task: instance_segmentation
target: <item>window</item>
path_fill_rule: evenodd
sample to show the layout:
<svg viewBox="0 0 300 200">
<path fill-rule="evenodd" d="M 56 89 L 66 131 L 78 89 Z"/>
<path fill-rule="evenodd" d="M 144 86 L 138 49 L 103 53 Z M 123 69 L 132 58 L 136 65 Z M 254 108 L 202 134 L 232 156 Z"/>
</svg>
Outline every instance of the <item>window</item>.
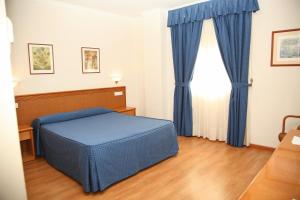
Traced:
<svg viewBox="0 0 300 200">
<path fill-rule="evenodd" d="M 194 128 L 193 135 L 200 136 L 214 140 L 226 140 L 227 131 L 229 100 L 231 85 L 222 60 L 214 30 L 213 21 L 211 20 L 205 20 L 203 24 L 200 45 L 194 71 L 193 80 L 191 86 L 193 98 L 193 120 Z"/>
</svg>

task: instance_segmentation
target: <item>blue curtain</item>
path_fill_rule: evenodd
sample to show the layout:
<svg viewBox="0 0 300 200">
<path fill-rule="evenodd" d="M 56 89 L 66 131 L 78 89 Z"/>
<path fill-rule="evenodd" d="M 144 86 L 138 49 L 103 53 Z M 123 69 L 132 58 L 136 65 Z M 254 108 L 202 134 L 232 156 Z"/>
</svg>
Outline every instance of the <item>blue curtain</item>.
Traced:
<svg viewBox="0 0 300 200">
<path fill-rule="evenodd" d="M 190 87 L 190 81 L 191 83 L 195 63 L 198 51 L 202 27 L 202 21 L 197 21 L 195 22 L 175 25 L 171 27 L 171 31 L 172 47 L 174 68 L 175 80 L 174 106 L 174 110 L 173 117 L 175 126 L 177 130 L 178 135 L 192 136 L 192 132 L 193 128 L 192 123 L 192 99 Z"/>
<path fill-rule="evenodd" d="M 232 89 L 230 98 L 227 143 L 231 145 L 239 147 L 243 146 L 245 133 L 247 111 L 248 89 L 248 75 L 249 57 L 250 45 L 252 12 L 244 12 L 239 14 L 231 14 L 223 16 L 218 16 L 213 18 L 217 40 L 225 68 L 232 84 Z"/>
<path fill-rule="evenodd" d="M 182 8 L 171 10 L 168 13 L 168 19 L 167 26 L 171 28 L 172 44 L 173 58 L 176 84 L 174 98 L 174 123 L 177 129 L 178 135 L 192 136 L 192 120 L 191 93 L 189 84 L 192 79 L 193 70 L 198 50 L 203 20 L 213 18 L 218 42 L 224 64 L 232 84 L 232 89 L 230 103 L 228 135 L 228 143 L 234 146 L 243 146 L 246 122 L 247 108 L 248 84 L 247 85 L 251 24 L 251 13 L 260 9 L 257 0 L 211 0 L 209 1 L 200 3 Z"/>
<path fill-rule="evenodd" d="M 185 7 L 172 10 L 168 11 L 168 17 L 167 26 L 170 27 L 175 26 L 173 25 L 188 23 L 213 18 L 219 16 L 225 16 L 231 14 L 238 14 L 246 12 L 254 12 L 260 9 L 257 0 L 211 0 L 208 1 L 192 5 Z"/>
</svg>

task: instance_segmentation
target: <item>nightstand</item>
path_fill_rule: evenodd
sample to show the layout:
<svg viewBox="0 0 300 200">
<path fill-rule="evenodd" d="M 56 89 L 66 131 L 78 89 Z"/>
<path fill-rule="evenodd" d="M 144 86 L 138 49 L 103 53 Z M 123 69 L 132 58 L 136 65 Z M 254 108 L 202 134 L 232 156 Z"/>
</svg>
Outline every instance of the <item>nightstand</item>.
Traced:
<svg viewBox="0 0 300 200">
<path fill-rule="evenodd" d="M 35 159 L 35 149 L 34 144 L 33 129 L 31 126 L 27 125 L 20 125 L 18 126 L 19 132 L 19 137 L 21 148 L 23 162 L 25 162 L 30 161 Z"/>
<path fill-rule="evenodd" d="M 136 108 L 132 107 L 126 107 L 124 108 L 117 108 L 116 111 L 117 112 L 127 115 L 135 116 L 136 114 Z"/>
</svg>

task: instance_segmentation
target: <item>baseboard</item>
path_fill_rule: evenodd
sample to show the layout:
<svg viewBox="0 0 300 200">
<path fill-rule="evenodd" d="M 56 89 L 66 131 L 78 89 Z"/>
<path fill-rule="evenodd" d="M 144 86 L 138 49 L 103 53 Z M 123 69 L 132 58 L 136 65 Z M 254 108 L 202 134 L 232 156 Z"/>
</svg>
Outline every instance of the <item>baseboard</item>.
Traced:
<svg viewBox="0 0 300 200">
<path fill-rule="evenodd" d="M 272 153 L 275 149 L 276 148 L 261 145 L 253 144 L 251 144 L 248 146 L 254 148 L 258 149 L 272 151 Z"/>
</svg>

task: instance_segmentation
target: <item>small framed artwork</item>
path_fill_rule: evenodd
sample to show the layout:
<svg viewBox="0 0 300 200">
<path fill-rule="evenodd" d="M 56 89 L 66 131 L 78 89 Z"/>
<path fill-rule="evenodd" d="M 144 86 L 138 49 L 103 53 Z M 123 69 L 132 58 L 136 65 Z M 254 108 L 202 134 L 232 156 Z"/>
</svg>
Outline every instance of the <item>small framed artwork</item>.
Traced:
<svg viewBox="0 0 300 200">
<path fill-rule="evenodd" d="M 100 73 L 100 49 L 98 48 L 83 47 L 81 48 L 82 60 L 82 72 L 85 73 Z"/>
<path fill-rule="evenodd" d="M 294 29 L 275 31 L 272 32 L 272 39 L 271 62 L 271 66 L 300 66 L 300 28 L 298 29 Z"/>
<path fill-rule="evenodd" d="M 53 49 L 53 45 L 51 44 L 42 44 L 28 43 L 29 62 L 30 70 L 30 74 L 34 75 L 35 74 L 54 74 L 54 66 Z"/>
</svg>

